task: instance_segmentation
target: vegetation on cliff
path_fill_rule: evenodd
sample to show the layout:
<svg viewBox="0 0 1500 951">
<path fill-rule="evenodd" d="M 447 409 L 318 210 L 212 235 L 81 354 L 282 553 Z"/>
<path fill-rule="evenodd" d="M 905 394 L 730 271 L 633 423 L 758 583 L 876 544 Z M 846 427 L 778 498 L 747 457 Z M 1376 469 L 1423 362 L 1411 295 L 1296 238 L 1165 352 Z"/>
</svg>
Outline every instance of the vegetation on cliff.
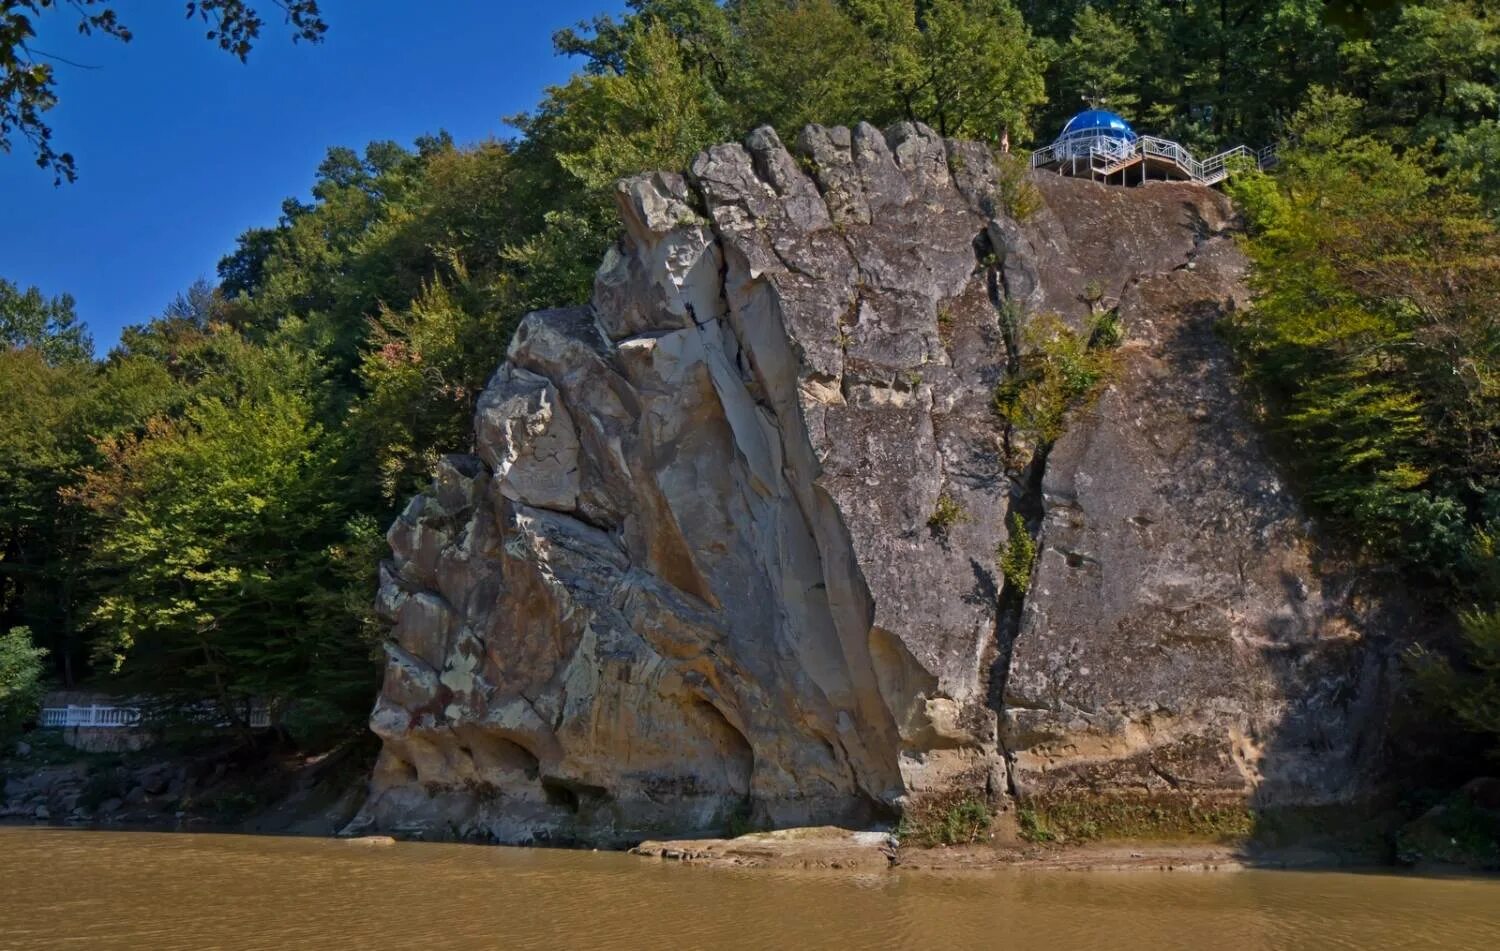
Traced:
<svg viewBox="0 0 1500 951">
<path fill-rule="evenodd" d="M 1411 657 L 1430 698 L 1449 708 L 1461 726 L 1500 738 L 1500 566 L 1493 539 L 1500 526 L 1500 344 L 1495 315 L 1500 309 L 1500 236 L 1494 213 L 1461 169 L 1443 168 L 1418 149 L 1401 150 L 1360 128 L 1364 102 L 1316 87 L 1288 125 L 1293 146 L 1274 175 L 1256 174 L 1235 179 L 1230 189 L 1245 211 L 1257 298 L 1233 328 L 1249 371 L 1264 398 L 1267 417 L 1314 508 L 1372 555 L 1396 565 L 1419 588 L 1456 607 L 1469 664 L 1457 668 L 1440 653 L 1415 648 Z"/>
<path fill-rule="evenodd" d="M 638 170 L 683 167 L 700 148 L 770 122 L 790 141 L 804 123 L 923 121 L 951 137 L 1043 142 L 1085 95 L 1102 96 L 1145 128 L 1206 150 L 1239 141 L 1290 143 L 1280 169 L 1238 182 L 1261 301 L 1236 324 L 1236 338 L 1276 429 L 1318 509 L 1437 598 L 1465 610 L 1474 662 L 1426 654 L 1417 665 L 1452 701 L 1459 723 L 1484 730 L 1497 679 L 1488 661 L 1497 599 L 1492 534 L 1500 529 L 1496 335 L 1500 122 L 1500 22 L 1480 0 L 1421 0 L 1334 23 L 1323 0 L 1198 2 L 1094 0 L 630 0 L 628 15 L 557 33 L 558 52 L 579 58 L 580 70 L 515 122 L 517 139 L 461 147 L 444 135 L 328 151 L 307 200 L 287 199 L 277 226 L 247 231 L 220 265 L 217 283 L 193 287 L 98 360 L 68 301 L 0 283 L 0 630 L 28 626 L 61 680 L 115 677 L 184 704 L 207 698 L 229 711 L 251 694 L 322 724 L 358 722 L 367 709 L 375 666 L 367 610 L 382 527 L 429 474 L 439 452 L 467 447 L 474 402 L 525 311 L 587 299 L 595 267 L 616 232 L 613 181 Z M 1022 422 L 1047 439 L 1078 382 L 1070 372 L 1019 379 L 1015 405 L 1041 408 Z"/>
</svg>

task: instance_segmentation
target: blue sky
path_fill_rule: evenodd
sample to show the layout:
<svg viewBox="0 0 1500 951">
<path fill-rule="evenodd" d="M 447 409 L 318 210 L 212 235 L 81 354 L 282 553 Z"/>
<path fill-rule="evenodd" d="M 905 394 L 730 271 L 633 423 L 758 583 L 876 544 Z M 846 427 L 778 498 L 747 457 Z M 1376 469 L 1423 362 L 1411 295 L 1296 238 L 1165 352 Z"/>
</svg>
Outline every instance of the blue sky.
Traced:
<svg viewBox="0 0 1500 951">
<path fill-rule="evenodd" d="M 63 15 L 44 20 L 35 47 L 96 69 L 58 65 L 60 105 L 49 114 L 56 147 L 76 155 L 79 182 L 54 188 L 51 175 L 36 168 L 24 143 L 0 159 L 0 277 L 53 294 L 72 293 L 102 355 L 116 342 L 121 326 L 147 320 L 198 277 L 213 277 L 216 264 L 245 228 L 274 223 L 283 197 L 305 195 L 326 148 L 391 138 L 406 144 L 420 134 L 446 129 L 461 143 L 510 134 L 501 118 L 534 106 L 546 86 L 562 81 L 578 64 L 552 55 L 552 31 L 600 13 L 619 12 L 621 0 L 556 0 L 543 4 L 505 0 L 327 0 L 322 5 L 331 30 L 322 46 L 294 45 L 273 19 L 274 3 L 262 2 L 269 29 L 245 66 L 202 39 L 203 25 L 184 20 L 181 0 L 120 1 L 121 18 L 136 34 L 132 43 L 76 36 Z"/>
</svg>

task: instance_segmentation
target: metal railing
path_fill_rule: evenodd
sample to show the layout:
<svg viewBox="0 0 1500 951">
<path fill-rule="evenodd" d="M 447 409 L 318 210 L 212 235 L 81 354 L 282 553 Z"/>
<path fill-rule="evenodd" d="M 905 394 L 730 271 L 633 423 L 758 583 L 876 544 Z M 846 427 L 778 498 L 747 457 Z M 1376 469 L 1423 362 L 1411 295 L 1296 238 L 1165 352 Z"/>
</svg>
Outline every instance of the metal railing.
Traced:
<svg viewBox="0 0 1500 951">
<path fill-rule="evenodd" d="M 70 705 L 46 708 L 41 711 L 40 726 L 44 728 L 88 728 L 125 729 L 139 727 L 143 719 L 140 710 L 134 707 L 92 704 L 88 705 Z M 248 723 L 253 728 L 267 728 L 270 724 L 269 712 L 263 709 L 251 710 Z"/>
<path fill-rule="evenodd" d="M 1175 167 L 1188 179 L 1206 185 L 1214 185 L 1234 172 L 1233 159 L 1244 158 L 1261 170 L 1276 164 L 1274 147 L 1253 150 L 1241 144 L 1201 161 L 1179 143 L 1151 136 L 1142 136 L 1133 141 L 1102 135 L 1061 140 L 1032 153 L 1032 168 L 1069 164 L 1075 167 L 1082 160 L 1091 174 L 1109 176 L 1147 160 L 1165 162 Z"/>
<path fill-rule="evenodd" d="M 1099 136 L 1077 136 L 1066 139 L 1062 139 L 1032 153 L 1032 168 L 1081 159 L 1088 160 L 1096 153 L 1111 155 L 1120 155 L 1131 151 L 1132 143 L 1113 136 L 1097 135 Z"/>
</svg>

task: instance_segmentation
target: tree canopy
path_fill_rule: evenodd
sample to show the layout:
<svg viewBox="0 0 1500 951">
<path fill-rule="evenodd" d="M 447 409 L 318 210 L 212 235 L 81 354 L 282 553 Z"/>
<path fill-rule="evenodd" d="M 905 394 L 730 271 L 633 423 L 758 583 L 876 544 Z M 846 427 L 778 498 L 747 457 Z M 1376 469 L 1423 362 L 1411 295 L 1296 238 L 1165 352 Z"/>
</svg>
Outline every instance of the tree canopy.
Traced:
<svg viewBox="0 0 1500 951">
<path fill-rule="evenodd" d="M 46 298 L 38 288 L 32 287 L 23 292 L 10 282 L 0 278 L 0 343 L 10 349 L 33 349 L 50 365 L 85 362 L 92 358 L 93 350 L 92 341 L 87 329 L 78 321 L 74 299 L 68 294 Z"/>
</svg>

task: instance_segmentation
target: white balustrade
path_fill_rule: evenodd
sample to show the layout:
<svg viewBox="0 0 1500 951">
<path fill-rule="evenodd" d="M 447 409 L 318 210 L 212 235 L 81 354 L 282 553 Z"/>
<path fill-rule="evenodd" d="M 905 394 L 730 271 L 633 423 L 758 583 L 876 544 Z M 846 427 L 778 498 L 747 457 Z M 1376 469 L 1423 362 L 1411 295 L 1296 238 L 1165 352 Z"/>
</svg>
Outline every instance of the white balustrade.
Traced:
<svg viewBox="0 0 1500 951">
<path fill-rule="evenodd" d="M 142 721 L 142 714 L 137 707 L 93 704 L 89 705 L 70 705 L 43 708 L 39 722 L 42 728 L 116 728 L 120 729 L 138 727 Z M 259 729 L 270 727 L 269 712 L 259 707 L 250 713 L 249 726 Z"/>
</svg>

